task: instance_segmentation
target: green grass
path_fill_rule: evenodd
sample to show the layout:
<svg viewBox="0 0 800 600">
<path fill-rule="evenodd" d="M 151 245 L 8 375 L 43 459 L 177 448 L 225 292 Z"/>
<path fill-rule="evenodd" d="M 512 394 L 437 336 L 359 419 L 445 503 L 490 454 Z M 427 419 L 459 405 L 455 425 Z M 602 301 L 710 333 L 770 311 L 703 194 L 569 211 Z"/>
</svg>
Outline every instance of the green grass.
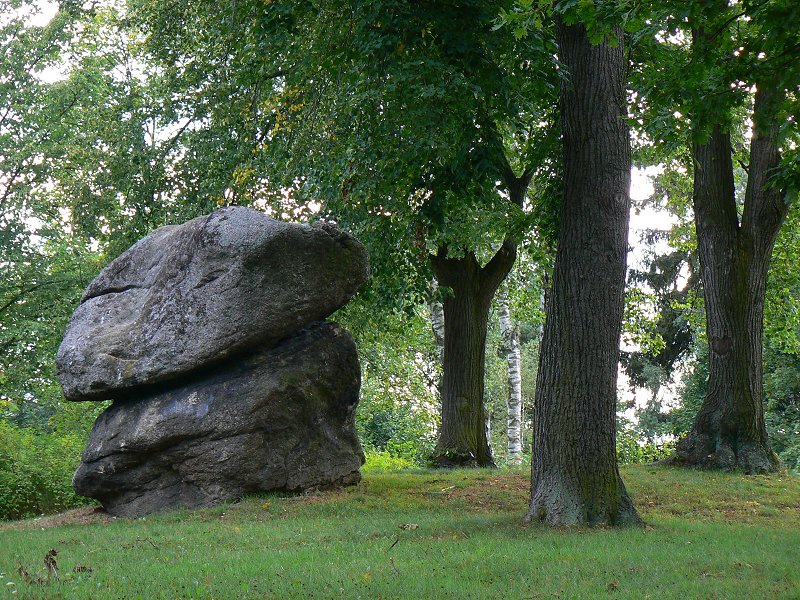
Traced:
<svg viewBox="0 0 800 600">
<path fill-rule="evenodd" d="M 623 476 L 648 526 L 621 530 L 558 530 L 522 525 L 528 494 L 528 474 L 502 471 L 367 473 L 359 487 L 316 495 L 295 497 L 265 496 L 210 510 L 174 513 L 141 519 L 54 525 L 58 522 L 101 519 L 79 510 L 72 515 L 0 526 L 0 594 L 25 598 L 706 598 L 800 598 L 800 478 L 788 476 L 751 477 L 639 466 L 623 468 Z M 46 577 L 42 559 L 50 548 L 58 549 L 59 578 Z"/>
</svg>

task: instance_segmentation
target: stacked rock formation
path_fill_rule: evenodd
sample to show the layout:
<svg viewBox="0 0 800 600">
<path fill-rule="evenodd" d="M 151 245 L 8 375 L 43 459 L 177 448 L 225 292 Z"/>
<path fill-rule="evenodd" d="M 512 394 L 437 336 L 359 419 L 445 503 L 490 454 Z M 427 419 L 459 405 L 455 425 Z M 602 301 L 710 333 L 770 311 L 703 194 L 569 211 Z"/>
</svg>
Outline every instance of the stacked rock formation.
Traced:
<svg viewBox="0 0 800 600">
<path fill-rule="evenodd" d="M 368 277 L 367 253 L 360 243 L 331 224 L 302 225 L 277 221 L 249 208 L 226 208 L 180 225 L 159 228 L 109 264 L 89 286 L 71 319 L 57 355 L 58 376 L 67 400 L 115 400 L 97 420 L 72 484 L 79 494 L 95 498 L 113 515 L 138 516 L 169 508 L 206 506 L 266 489 L 299 490 L 358 482 L 364 457 L 353 426 L 360 383 L 360 370 L 354 342 L 345 329 L 322 320 L 347 302 Z"/>
</svg>

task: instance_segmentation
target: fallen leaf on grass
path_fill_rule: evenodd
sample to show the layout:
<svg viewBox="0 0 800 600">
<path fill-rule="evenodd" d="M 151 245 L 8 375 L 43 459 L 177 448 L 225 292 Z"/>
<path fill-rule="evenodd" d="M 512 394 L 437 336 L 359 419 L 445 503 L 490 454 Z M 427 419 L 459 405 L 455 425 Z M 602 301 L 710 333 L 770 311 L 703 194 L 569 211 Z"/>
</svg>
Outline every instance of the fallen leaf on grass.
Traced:
<svg viewBox="0 0 800 600">
<path fill-rule="evenodd" d="M 48 577 L 52 577 L 56 579 L 59 577 L 58 571 L 58 567 L 56 557 L 58 554 L 58 550 L 52 547 L 46 554 L 44 558 L 44 565 L 48 575 Z"/>
<path fill-rule="evenodd" d="M 30 573 L 21 565 L 18 566 L 17 572 L 23 579 L 27 584 L 34 583 L 41 583 L 44 581 L 39 578 L 32 577 Z"/>
</svg>

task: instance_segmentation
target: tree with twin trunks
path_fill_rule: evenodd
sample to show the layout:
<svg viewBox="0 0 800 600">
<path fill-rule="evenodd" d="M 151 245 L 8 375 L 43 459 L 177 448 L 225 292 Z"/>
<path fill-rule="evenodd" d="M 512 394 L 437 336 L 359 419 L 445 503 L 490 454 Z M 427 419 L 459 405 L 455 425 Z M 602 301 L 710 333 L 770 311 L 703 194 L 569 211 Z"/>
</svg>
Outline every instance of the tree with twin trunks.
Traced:
<svg viewBox="0 0 800 600">
<path fill-rule="evenodd" d="M 735 3 L 718 1 L 669 4 L 651 26 L 662 31 L 642 54 L 646 127 L 658 143 L 658 123 L 666 123 L 672 137 L 682 139 L 690 147 L 691 164 L 686 165 L 694 178 L 692 197 L 709 348 L 709 377 L 706 395 L 690 432 L 679 442 L 674 460 L 676 464 L 727 469 L 739 468 L 748 473 L 772 472 L 780 466 L 769 444 L 764 420 L 762 347 L 767 279 L 774 244 L 799 186 L 796 153 L 798 139 L 797 112 L 800 87 L 800 35 L 794 25 L 800 18 L 800 5 L 786 0 Z M 738 187 L 737 174 L 747 183 Z"/>
</svg>

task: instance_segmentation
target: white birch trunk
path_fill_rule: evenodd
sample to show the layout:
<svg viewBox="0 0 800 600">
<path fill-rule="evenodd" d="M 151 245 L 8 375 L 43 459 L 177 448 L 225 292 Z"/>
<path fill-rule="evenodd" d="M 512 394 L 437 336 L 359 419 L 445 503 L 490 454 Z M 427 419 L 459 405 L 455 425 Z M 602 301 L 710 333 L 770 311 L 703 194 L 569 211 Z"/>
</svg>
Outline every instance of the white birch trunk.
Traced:
<svg viewBox="0 0 800 600">
<path fill-rule="evenodd" d="M 508 367 L 508 390 L 507 453 L 509 462 L 520 462 L 522 455 L 521 432 L 522 410 L 521 374 L 520 332 L 518 327 L 513 324 L 510 314 L 506 293 L 502 293 L 498 296 L 499 322 L 503 343 L 503 347 Z"/>
<path fill-rule="evenodd" d="M 432 299 L 429 303 L 429 307 L 431 323 L 437 349 L 439 363 L 442 364 L 444 353 L 444 316 L 443 307 L 441 303 Z"/>
<path fill-rule="evenodd" d="M 445 331 L 444 312 L 442 303 L 435 299 L 435 293 L 438 287 L 436 281 L 432 281 L 432 293 L 428 303 L 429 310 L 432 329 L 437 350 L 438 366 L 436 373 L 441 373 L 443 367 L 444 351 L 444 341 Z M 438 394 L 441 399 L 441 378 L 439 374 L 434 382 Z"/>
<path fill-rule="evenodd" d="M 491 449 L 492 447 L 492 442 L 491 435 L 492 431 L 491 412 L 487 405 L 485 408 L 485 424 L 487 441 Z"/>
<path fill-rule="evenodd" d="M 542 287 L 539 304 L 542 318 L 538 328 L 538 341 L 540 348 L 544 331 L 544 315 L 546 315 L 550 286 L 549 277 L 546 271 L 544 272 L 542 278 Z"/>
</svg>

